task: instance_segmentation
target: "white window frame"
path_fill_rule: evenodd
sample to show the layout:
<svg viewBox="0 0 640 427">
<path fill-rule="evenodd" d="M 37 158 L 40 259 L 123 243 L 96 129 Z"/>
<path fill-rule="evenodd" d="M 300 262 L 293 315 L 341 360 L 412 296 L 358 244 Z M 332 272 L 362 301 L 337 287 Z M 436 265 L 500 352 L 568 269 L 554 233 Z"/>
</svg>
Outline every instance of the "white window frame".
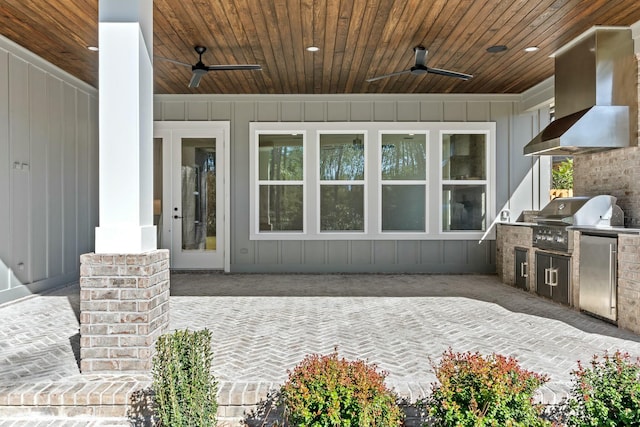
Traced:
<svg viewBox="0 0 640 427">
<path fill-rule="evenodd" d="M 475 238 L 479 235 L 483 236 L 491 223 L 495 214 L 495 130 L 491 132 L 491 129 L 479 130 L 476 124 L 472 126 L 468 123 L 456 124 L 455 128 L 449 128 L 441 129 L 438 134 L 439 164 L 444 164 L 443 151 L 444 134 L 483 134 L 486 136 L 485 153 L 485 180 L 445 180 L 442 176 L 442 168 L 438 168 L 439 183 L 438 190 L 439 206 L 440 206 L 438 230 L 440 235 L 451 236 L 459 236 Z M 444 203 L 442 194 L 445 185 L 457 186 L 474 185 L 484 185 L 486 190 L 485 197 L 486 195 L 485 208 L 487 213 L 483 221 L 484 225 L 483 230 L 443 230 L 443 209 Z"/>
<path fill-rule="evenodd" d="M 369 213 L 368 212 L 367 182 L 368 174 L 368 146 L 368 132 L 365 130 L 335 130 L 317 130 L 315 142 L 316 160 L 312 166 L 318 174 L 317 185 L 317 198 L 316 203 L 318 215 L 316 227 L 317 232 L 329 239 L 334 239 L 339 236 L 341 238 L 348 237 L 351 239 L 356 239 L 367 233 Z M 351 134 L 363 134 L 364 156 L 364 171 L 363 180 L 338 180 L 334 181 L 330 180 L 321 180 L 319 176 L 320 154 L 320 139 L 322 135 L 327 135 L 330 134 L 338 135 Z M 321 205 L 321 189 L 323 185 L 334 185 L 338 186 L 351 185 L 359 185 L 363 187 L 363 231 L 351 230 L 340 231 L 334 230 L 322 231 L 320 211 Z"/>
<path fill-rule="evenodd" d="M 486 185 L 486 201 L 485 230 L 489 227 L 496 215 L 496 162 L 496 122 L 251 122 L 250 127 L 250 240 L 479 240 L 486 231 L 465 230 L 443 231 L 443 209 L 442 190 L 447 181 L 442 179 L 442 135 L 446 133 L 478 133 L 487 135 L 486 160 L 486 180 L 454 181 L 460 185 L 464 183 Z M 339 231 L 320 231 L 320 220 L 319 135 L 328 133 L 347 134 L 364 134 L 365 158 L 364 202 L 365 232 Z M 259 231 L 259 213 L 258 148 L 260 134 L 285 134 L 289 133 L 303 134 L 303 166 L 304 170 L 303 197 L 304 201 L 303 232 L 289 231 Z M 391 133 L 415 133 L 426 134 L 427 159 L 425 232 L 401 231 L 382 231 L 382 184 L 387 185 L 391 181 L 382 181 L 381 162 L 381 135 Z M 340 185 L 342 181 L 327 181 L 324 183 Z M 395 181 L 399 185 L 414 181 Z"/>
<path fill-rule="evenodd" d="M 415 238 L 418 236 L 426 237 L 429 235 L 430 215 L 430 210 L 425 205 L 425 216 L 424 231 L 401 231 L 397 230 L 391 231 L 384 231 L 382 228 L 382 187 L 385 185 L 396 185 L 400 186 L 407 185 L 425 185 L 425 201 L 428 206 L 430 191 L 429 187 L 430 179 L 429 180 L 430 170 L 433 166 L 430 162 L 430 130 L 416 130 L 412 128 L 409 130 L 389 130 L 381 129 L 378 133 L 377 143 L 378 159 L 377 163 L 378 183 L 378 198 L 377 221 L 378 225 L 377 229 L 378 233 L 386 238 L 392 237 L 399 240 L 407 238 Z M 424 180 L 384 180 L 382 177 L 382 136 L 392 134 L 400 135 L 409 134 L 419 134 L 425 136 L 425 155 L 426 172 Z"/>
<path fill-rule="evenodd" d="M 284 235 L 294 236 L 299 239 L 306 234 L 307 226 L 307 217 L 306 213 L 307 207 L 307 181 L 306 177 L 307 171 L 307 160 L 306 151 L 308 150 L 306 130 L 292 128 L 290 129 L 258 130 L 252 133 L 252 138 L 256 140 L 250 152 L 250 179 L 251 185 L 250 210 L 252 217 L 250 228 L 251 235 L 278 236 L 270 240 L 281 240 Z M 303 223 L 301 231 L 260 231 L 260 206 L 259 202 L 261 185 L 277 185 L 302 186 L 303 190 L 303 206 L 305 210 L 303 214 Z M 260 135 L 302 135 L 303 159 L 303 180 L 260 180 L 259 177 L 259 145 Z"/>
</svg>

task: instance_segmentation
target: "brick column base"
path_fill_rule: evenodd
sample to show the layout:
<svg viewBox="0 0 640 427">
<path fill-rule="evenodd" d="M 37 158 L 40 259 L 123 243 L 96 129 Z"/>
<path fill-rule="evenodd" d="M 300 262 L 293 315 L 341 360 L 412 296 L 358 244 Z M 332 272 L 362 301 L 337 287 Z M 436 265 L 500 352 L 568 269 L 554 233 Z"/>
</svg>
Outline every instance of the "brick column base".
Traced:
<svg viewBox="0 0 640 427">
<path fill-rule="evenodd" d="M 157 250 L 141 254 L 97 254 L 91 253 L 81 255 L 80 300 L 80 356 L 82 373 L 118 373 L 149 372 L 157 338 L 168 330 L 169 316 L 169 250 Z"/>
</svg>

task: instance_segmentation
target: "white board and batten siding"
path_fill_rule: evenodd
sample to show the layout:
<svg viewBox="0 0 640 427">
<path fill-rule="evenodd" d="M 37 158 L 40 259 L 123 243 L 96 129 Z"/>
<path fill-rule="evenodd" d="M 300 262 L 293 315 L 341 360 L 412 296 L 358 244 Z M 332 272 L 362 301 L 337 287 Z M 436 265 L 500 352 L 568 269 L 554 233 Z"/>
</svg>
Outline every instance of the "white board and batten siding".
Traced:
<svg viewBox="0 0 640 427">
<path fill-rule="evenodd" d="M 97 90 L 69 75 L 7 39 L 0 37 L 0 303 L 9 300 L 77 280 L 79 275 L 79 254 L 92 251 L 95 227 L 98 219 L 98 105 Z"/>
<path fill-rule="evenodd" d="M 249 226 L 251 213 L 249 209 L 250 185 L 250 146 L 249 123 L 254 122 L 443 122 L 491 121 L 496 123 L 496 213 L 508 207 L 515 216 L 524 209 L 535 209 L 539 207 L 533 192 L 539 187 L 539 165 L 537 159 L 522 156 L 522 147 L 533 138 L 546 123 L 543 111 L 520 112 L 521 95 L 223 95 L 155 95 L 154 121 L 230 121 L 231 125 L 231 245 L 230 264 L 232 272 L 406 272 L 495 273 L 495 241 L 489 240 L 482 244 L 475 240 L 258 240 L 250 240 Z"/>
</svg>

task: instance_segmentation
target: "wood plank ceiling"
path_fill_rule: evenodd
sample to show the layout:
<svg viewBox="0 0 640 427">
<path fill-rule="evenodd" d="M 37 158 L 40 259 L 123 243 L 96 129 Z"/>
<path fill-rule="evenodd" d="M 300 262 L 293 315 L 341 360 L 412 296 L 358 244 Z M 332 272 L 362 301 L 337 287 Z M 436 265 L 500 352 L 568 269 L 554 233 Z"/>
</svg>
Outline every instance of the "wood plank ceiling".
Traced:
<svg viewBox="0 0 640 427">
<path fill-rule="evenodd" d="M 640 20 L 640 1 L 634 0 L 307 0 L 154 0 L 154 55 L 193 64 L 198 59 L 193 47 L 200 44 L 209 48 L 202 58 L 205 64 L 257 63 L 262 65 L 263 71 L 219 71 L 207 73 L 196 90 L 187 87 L 191 74 L 189 67 L 155 59 L 155 93 L 279 94 L 404 93 L 521 93 L 553 74 L 553 52 L 594 25 L 628 26 Z M 97 0 L 1 0 L 0 5 L 0 33 L 95 87 L 98 83 L 98 54 L 86 48 L 97 45 Z M 410 68 L 414 62 L 413 46 L 422 45 L 428 49 L 427 66 L 458 71 L 474 75 L 469 81 L 435 75 L 404 75 L 367 83 L 368 78 Z M 492 45 L 507 45 L 508 51 L 490 54 L 485 50 Z M 539 46 L 538 52 L 526 53 L 523 49 L 528 46 Z M 313 44 L 321 49 L 314 53 L 304 50 Z"/>
</svg>

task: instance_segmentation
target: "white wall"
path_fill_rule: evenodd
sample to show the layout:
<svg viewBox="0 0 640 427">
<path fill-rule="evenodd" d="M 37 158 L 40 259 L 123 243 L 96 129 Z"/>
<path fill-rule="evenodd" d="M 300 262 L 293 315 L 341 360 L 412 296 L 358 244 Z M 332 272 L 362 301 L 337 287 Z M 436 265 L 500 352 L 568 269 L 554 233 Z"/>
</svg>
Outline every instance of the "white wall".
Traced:
<svg viewBox="0 0 640 427">
<path fill-rule="evenodd" d="M 0 302 L 12 299 L 61 284 L 77 280 L 79 273 L 79 254 L 92 251 L 98 212 L 98 181 L 97 90 L 62 71 L 0 35 Z"/>
</svg>

